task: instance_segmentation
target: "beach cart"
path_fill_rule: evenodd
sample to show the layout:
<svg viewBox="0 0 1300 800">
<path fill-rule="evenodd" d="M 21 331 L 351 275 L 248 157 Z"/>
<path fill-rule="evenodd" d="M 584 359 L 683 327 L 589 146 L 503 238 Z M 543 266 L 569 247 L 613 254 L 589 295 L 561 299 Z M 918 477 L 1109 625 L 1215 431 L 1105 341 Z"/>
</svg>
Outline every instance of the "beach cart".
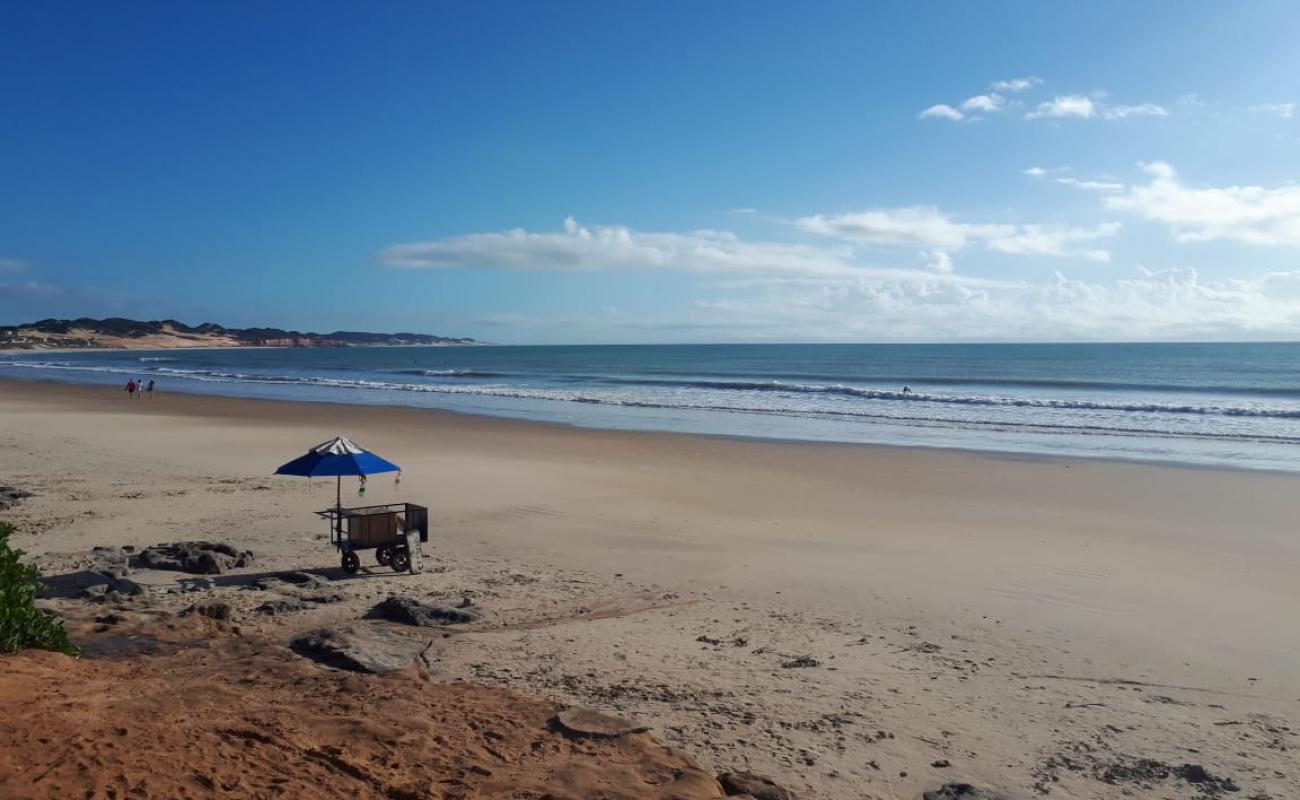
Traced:
<svg viewBox="0 0 1300 800">
<path fill-rule="evenodd" d="M 422 571 L 422 556 L 420 543 L 428 541 L 428 511 L 426 507 L 410 503 L 394 503 L 352 508 L 335 506 L 315 513 L 330 522 L 331 541 L 340 553 L 342 569 L 349 574 L 356 574 L 360 567 L 359 551 L 373 549 L 376 563 L 383 566 L 389 566 L 395 571 L 417 573 Z"/>
<path fill-rule="evenodd" d="M 312 448 L 304 455 L 279 467 L 275 473 L 311 477 L 336 477 L 336 506 L 315 513 L 330 522 L 330 540 L 340 553 L 342 569 L 349 574 L 356 574 L 360 568 L 359 550 L 374 549 L 377 564 L 391 567 L 396 571 L 422 572 L 421 543 L 428 541 L 428 511 L 426 507 L 410 503 L 396 503 L 347 508 L 341 505 L 341 476 L 363 476 L 388 472 L 400 472 L 400 467 L 344 437 L 337 437 Z"/>
</svg>

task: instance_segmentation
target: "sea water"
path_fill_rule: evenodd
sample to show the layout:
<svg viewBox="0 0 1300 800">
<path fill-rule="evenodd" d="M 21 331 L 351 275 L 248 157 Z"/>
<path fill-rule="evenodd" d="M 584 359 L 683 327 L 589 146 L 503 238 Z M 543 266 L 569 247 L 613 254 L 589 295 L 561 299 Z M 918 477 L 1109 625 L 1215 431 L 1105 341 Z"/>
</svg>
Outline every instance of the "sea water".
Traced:
<svg viewBox="0 0 1300 800">
<path fill-rule="evenodd" d="M 1013 453 L 1121 458 L 1300 472 L 1300 343 L 1158 344 L 752 345 L 527 346 L 303 349 L 218 349 L 155 351 L 50 352 L 0 356 L 0 376 L 123 385 L 130 377 L 157 381 L 161 391 L 374 405 L 402 405 L 598 427 L 821 441 L 960 448 Z"/>
</svg>

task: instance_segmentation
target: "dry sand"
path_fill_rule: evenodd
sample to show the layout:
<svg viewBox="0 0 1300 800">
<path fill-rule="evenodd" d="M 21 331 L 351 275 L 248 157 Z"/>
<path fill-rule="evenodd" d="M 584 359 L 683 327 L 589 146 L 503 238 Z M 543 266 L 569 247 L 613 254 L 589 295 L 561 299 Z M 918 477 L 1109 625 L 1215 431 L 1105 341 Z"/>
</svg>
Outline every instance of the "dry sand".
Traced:
<svg viewBox="0 0 1300 800">
<path fill-rule="evenodd" d="M 92 546 L 217 538 L 257 552 L 257 566 L 153 601 L 162 611 L 183 609 L 199 595 L 228 599 L 243 638 L 273 642 L 324 624 L 352 620 L 390 592 L 446 601 L 470 597 L 485 619 L 456 629 L 432 660 L 437 681 L 468 680 L 631 715 L 651 726 L 659 740 L 693 754 L 707 770 L 747 769 L 770 775 L 808 798 L 911 798 L 946 781 L 965 780 L 1020 798 L 1212 797 L 1226 786 L 1180 766 L 1193 763 L 1240 787 L 1240 797 L 1300 797 L 1294 724 L 1300 707 L 1300 543 L 1295 524 L 1300 477 L 1067 459 L 1025 459 L 917 449 L 757 442 L 674 435 L 595 431 L 421 411 L 162 395 L 151 401 L 129 401 L 120 390 L 4 382 L 0 386 L 0 481 L 38 493 L 5 515 L 20 527 L 15 539 L 50 575 L 76 571 Z M 371 480 L 366 502 L 412 501 L 430 505 L 434 525 L 423 575 L 397 575 L 379 567 L 345 579 L 312 511 L 333 503 L 334 483 L 270 476 L 275 466 L 335 434 L 344 434 L 404 465 L 401 487 L 384 475 Z M 251 611 L 275 593 L 246 588 L 254 578 L 282 569 L 317 570 L 348 596 L 346 601 L 270 618 Z M 138 575 L 160 589 L 179 586 L 173 573 Z M 50 603 L 72 617 L 86 614 L 82 600 Z M 345 502 L 356 499 L 355 482 L 345 482 Z"/>
</svg>

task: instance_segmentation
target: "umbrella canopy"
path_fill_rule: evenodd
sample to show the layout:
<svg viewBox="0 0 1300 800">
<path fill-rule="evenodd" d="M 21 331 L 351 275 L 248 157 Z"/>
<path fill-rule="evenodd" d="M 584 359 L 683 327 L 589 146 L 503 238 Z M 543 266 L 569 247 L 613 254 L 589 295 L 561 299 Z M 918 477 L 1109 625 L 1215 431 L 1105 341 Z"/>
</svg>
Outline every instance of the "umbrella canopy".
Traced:
<svg viewBox="0 0 1300 800">
<path fill-rule="evenodd" d="M 345 437 L 337 437 L 312 448 L 306 454 L 279 467 L 276 474 L 316 477 L 328 476 L 363 475 L 401 471 L 399 466 L 361 447 Z"/>
<path fill-rule="evenodd" d="M 283 465 L 276 470 L 276 474 L 292 475 L 312 477 L 336 476 L 336 506 L 341 508 L 341 476 L 346 475 L 364 475 L 400 471 L 400 467 L 361 447 L 345 437 L 337 437 L 312 448 L 306 454 Z"/>
</svg>

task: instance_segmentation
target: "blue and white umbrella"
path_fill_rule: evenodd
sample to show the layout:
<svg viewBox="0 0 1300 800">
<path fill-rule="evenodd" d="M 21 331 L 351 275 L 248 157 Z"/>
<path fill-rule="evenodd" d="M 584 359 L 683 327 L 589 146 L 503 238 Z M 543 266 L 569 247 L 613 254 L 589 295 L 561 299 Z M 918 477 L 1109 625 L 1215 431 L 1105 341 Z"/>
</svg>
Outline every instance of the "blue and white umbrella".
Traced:
<svg viewBox="0 0 1300 800">
<path fill-rule="evenodd" d="M 341 508 L 341 477 L 345 475 L 363 475 L 402 471 L 399 466 L 361 447 L 346 437 L 337 437 L 312 448 L 304 455 L 279 467 L 274 474 L 292 475 L 311 477 L 334 476 L 338 477 L 336 505 Z"/>
</svg>

